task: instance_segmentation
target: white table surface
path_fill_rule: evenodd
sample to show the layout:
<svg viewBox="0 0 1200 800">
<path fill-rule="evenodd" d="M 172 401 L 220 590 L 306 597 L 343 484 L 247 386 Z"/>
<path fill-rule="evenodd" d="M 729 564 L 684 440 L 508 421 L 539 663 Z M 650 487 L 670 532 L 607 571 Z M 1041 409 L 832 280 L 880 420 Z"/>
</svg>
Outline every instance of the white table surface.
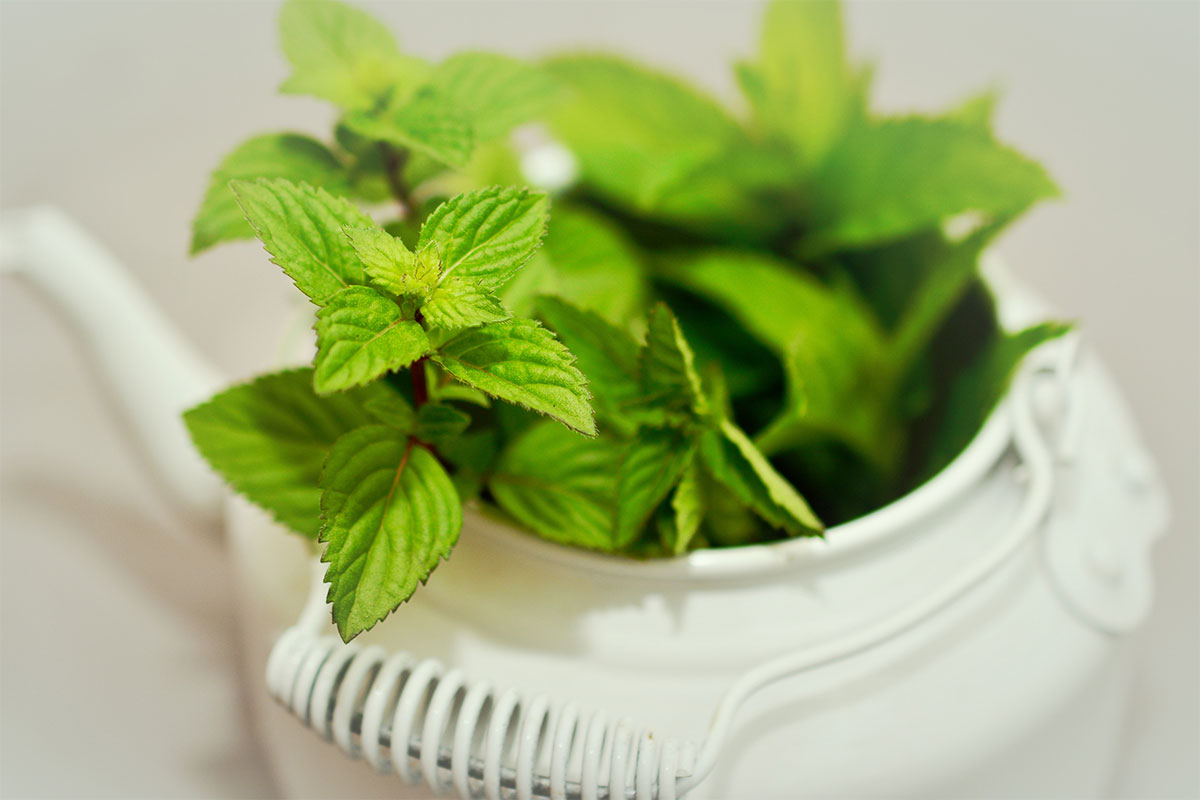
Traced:
<svg viewBox="0 0 1200 800">
<path fill-rule="evenodd" d="M 848 14 L 855 51 L 878 59 L 880 102 L 890 108 L 947 104 L 986 84 L 1007 87 L 998 122 L 1001 134 L 1045 161 L 1066 189 L 1068 199 L 1036 210 L 1000 246 L 1013 268 L 1084 327 L 1122 381 L 1172 490 L 1175 522 L 1155 556 L 1160 584 L 1157 611 L 1140 636 L 1144 651 L 1114 793 L 1129 798 L 1200 797 L 1200 675 L 1197 487 L 1200 402 L 1200 5 L 1193 3 L 898 3 L 853 4 Z M 4 280 L 0 287 L 0 791 L 3 797 L 269 797 L 275 790 L 241 711 L 226 562 L 219 547 L 194 535 L 172 509 L 136 460 L 69 335 L 25 287 Z M 233 377 L 271 367 L 278 328 L 292 304 L 292 288 L 249 243 L 186 260 L 188 223 L 213 165 L 237 141 L 255 132 L 291 128 L 322 133 L 330 115 L 318 102 L 272 95 L 285 70 L 274 43 L 273 2 L 13 2 L 0 3 L 0 208 L 46 201 L 63 206 L 110 246 L 209 358 Z M 416 51 L 434 58 L 470 45 L 526 54 L 583 43 L 613 46 L 693 75 L 724 94 L 733 90 L 722 64 L 749 50 L 758 9 L 754 3 L 505 2 L 371 3 Z"/>
</svg>

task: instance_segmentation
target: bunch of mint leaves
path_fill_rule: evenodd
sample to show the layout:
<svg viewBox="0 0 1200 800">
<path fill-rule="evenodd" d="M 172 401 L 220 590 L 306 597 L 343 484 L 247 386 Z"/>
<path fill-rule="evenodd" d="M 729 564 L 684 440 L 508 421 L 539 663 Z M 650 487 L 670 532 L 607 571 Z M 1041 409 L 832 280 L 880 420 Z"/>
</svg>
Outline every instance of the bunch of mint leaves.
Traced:
<svg viewBox="0 0 1200 800">
<path fill-rule="evenodd" d="M 979 255 L 1008 222 L 1057 189 L 1038 165 L 996 141 L 989 130 L 993 96 L 983 95 L 940 117 L 880 118 L 866 108 L 871 74 L 846 62 L 839 6 L 824 1 L 770 4 L 758 57 L 736 68 L 749 112 L 739 116 L 678 79 L 610 55 L 565 55 L 534 64 L 497 54 L 468 51 L 434 64 L 402 51 L 386 27 L 358 9 L 330 0 L 286 0 L 280 19 L 281 44 L 293 71 L 280 90 L 319 97 L 338 108 L 330 142 L 291 132 L 256 136 L 219 163 L 193 225 L 192 252 L 252 236 L 317 308 L 314 363 L 232 387 L 184 415 L 197 448 L 234 489 L 322 548 L 334 622 L 347 641 L 388 615 L 414 593 L 457 542 L 465 503 L 476 503 L 553 542 L 649 558 L 823 533 L 826 526 L 865 513 L 910 489 L 949 462 L 979 429 L 1024 353 L 1065 328 L 1047 323 L 1013 334 L 1002 333 L 978 269 Z M 535 123 L 574 154 L 579 179 L 553 196 L 527 189 L 513 130 Z"/>
</svg>

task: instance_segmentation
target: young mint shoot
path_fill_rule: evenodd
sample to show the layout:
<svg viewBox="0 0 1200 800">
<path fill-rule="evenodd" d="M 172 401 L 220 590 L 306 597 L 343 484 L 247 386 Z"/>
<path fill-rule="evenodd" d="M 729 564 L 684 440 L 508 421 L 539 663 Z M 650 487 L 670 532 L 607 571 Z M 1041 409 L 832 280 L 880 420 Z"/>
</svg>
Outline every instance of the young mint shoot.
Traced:
<svg viewBox="0 0 1200 800">
<path fill-rule="evenodd" d="M 436 63 L 404 51 L 385 24 L 336 0 L 286 0 L 279 33 L 290 73 L 279 90 L 331 102 L 337 119 L 325 140 L 293 131 L 254 136 L 218 164 L 193 223 L 192 253 L 251 236 L 315 308 L 313 364 L 264 376 L 224 391 L 184 415 L 196 447 L 232 488 L 320 548 L 334 624 L 347 642 L 392 613 L 452 554 L 468 503 L 559 544 L 642 558 L 680 556 L 692 550 L 825 535 L 826 526 L 869 512 L 909 490 L 948 463 L 976 433 L 1026 352 L 1067 329 L 1053 323 L 1002 333 L 978 266 L 981 255 L 1012 219 L 1058 190 L 1040 166 L 993 136 L 994 93 L 979 95 L 941 115 L 883 116 L 870 109 L 871 73 L 848 60 L 839 5 L 825 0 L 770 3 L 757 53 L 734 68 L 748 111 L 737 114 L 683 80 L 615 56 L 560 54 L 534 64 L 496 53 L 463 52 Z M 572 154 L 578 178 L 553 196 L 528 188 L 514 129 L 532 123 Z"/>
</svg>

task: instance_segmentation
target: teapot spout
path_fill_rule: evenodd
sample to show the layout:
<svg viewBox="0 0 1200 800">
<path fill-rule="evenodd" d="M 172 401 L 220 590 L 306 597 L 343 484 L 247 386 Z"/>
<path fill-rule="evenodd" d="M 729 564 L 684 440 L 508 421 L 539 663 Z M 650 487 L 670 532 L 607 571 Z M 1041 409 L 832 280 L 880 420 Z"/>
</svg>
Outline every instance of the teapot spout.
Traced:
<svg viewBox="0 0 1200 800">
<path fill-rule="evenodd" d="M 54 207 L 43 206 L 5 212 L 0 221 L 0 271 L 24 278 L 45 296 L 77 334 L 111 399 L 136 439 L 154 474 L 185 511 L 207 522 L 219 517 L 223 493 L 222 486 L 193 448 L 180 415 L 187 408 L 207 398 L 223 384 L 220 376 L 186 341 L 112 255 L 66 214 Z"/>
</svg>

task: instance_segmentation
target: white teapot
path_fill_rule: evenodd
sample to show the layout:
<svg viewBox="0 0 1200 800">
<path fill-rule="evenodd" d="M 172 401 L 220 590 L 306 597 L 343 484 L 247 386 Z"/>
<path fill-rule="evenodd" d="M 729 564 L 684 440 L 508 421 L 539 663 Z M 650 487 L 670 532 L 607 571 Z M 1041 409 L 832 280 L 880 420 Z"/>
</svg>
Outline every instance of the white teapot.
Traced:
<svg viewBox="0 0 1200 800">
<path fill-rule="evenodd" d="M 560 547 L 472 512 L 450 561 L 387 621 L 346 647 L 333 634 L 308 545 L 226 491 L 191 447 L 179 414 L 224 385 L 105 251 L 60 212 L 43 207 L 5 216 L 0 264 L 42 288 L 81 336 L 159 476 L 182 507 L 201 517 L 223 517 L 238 576 L 245 667 L 262 743 L 284 792 L 295 797 L 427 797 L 442 791 L 473 797 L 692 798 L 1097 796 L 1103 794 L 1119 741 L 1130 663 L 1129 633 L 1143 621 L 1152 601 L 1149 547 L 1166 526 L 1166 497 L 1114 385 L 1098 359 L 1074 338 L 1048 344 L 1031 356 L 1013 388 L 966 450 L 929 482 L 879 511 L 829 530 L 827 537 L 692 553 L 674 560 L 636 561 Z M 992 262 L 984 270 L 999 299 L 1001 321 L 1014 329 L 1046 314 L 1043 306 Z"/>
</svg>

